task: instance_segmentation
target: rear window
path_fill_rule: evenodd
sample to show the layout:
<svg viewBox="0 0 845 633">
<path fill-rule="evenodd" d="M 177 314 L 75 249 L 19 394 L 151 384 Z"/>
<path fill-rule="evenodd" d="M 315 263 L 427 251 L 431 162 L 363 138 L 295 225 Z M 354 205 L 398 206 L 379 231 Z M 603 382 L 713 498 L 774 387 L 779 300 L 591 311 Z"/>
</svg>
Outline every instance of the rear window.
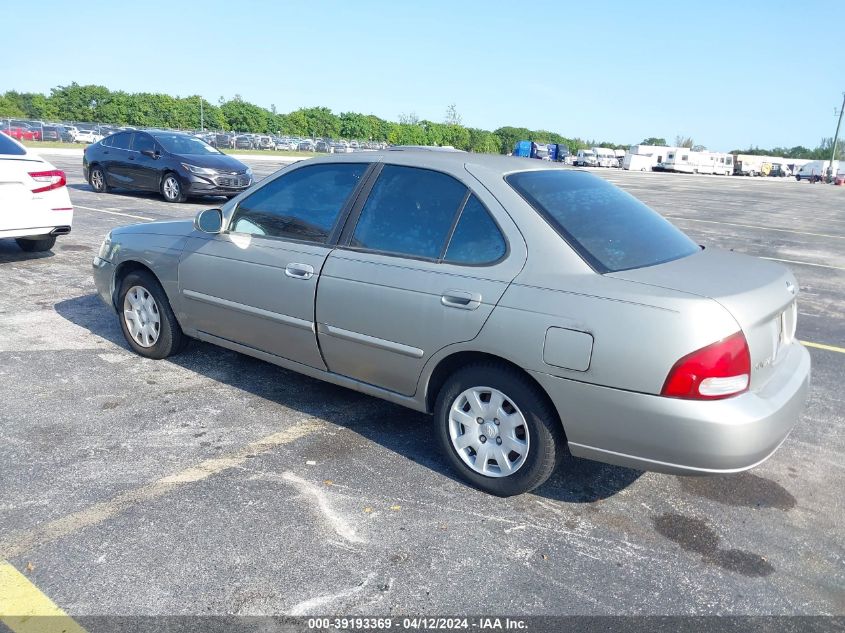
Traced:
<svg viewBox="0 0 845 633">
<path fill-rule="evenodd" d="M 26 155 L 26 150 L 16 143 L 8 136 L 5 134 L 0 133 L 0 154 L 5 155 Z"/>
<path fill-rule="evenodd" d="M 683 233 L 656 212 L 626 192 L 602 179 L 586 172 L 559 170 L 517 172 L 506 177 L 506 181 L 549 222 L 552 227 L 598 272 L 606 273 L 650 266 L 688 256 L 698 251 L 699 247 Z"/>
</svg>

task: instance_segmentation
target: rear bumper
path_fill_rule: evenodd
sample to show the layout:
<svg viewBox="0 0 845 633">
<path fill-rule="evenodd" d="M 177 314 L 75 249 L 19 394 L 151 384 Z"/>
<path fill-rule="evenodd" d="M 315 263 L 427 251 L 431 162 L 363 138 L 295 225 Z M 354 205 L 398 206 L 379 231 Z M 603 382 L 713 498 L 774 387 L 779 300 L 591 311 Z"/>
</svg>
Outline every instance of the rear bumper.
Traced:
<svg viewBox="0 0 845 633">
<path fill-rule="evenodd" d="M 810 355 L 803 346 L 795 343 L 777 372 L 762 390 L 723 400 L 700 402 L 624 391 L 566 380 L 540 373 L 533 374 L 550 395 L 560 415 L 573 455 L 643 470 L 692 475 L 732 473 L 752 468 L 770 457 L 784 441 L 796 423 L 805 404 L 810 382 Z"/>
<path fill-rule="evenodd" d="M 66 235 L 71 232 L 71 227 L 67 225 L 57 226 L 29 227 L 26 228 L 3 230 L 0 231 L 0 238 L 34 237 L 57 236 Z"/>
</svg>

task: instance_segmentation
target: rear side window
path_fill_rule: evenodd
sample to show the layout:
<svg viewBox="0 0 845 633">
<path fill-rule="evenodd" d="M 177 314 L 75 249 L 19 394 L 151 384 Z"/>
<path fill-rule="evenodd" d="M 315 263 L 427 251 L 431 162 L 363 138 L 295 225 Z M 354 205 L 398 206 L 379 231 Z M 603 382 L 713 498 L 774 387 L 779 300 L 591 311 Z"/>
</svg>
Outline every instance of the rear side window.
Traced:
<svg viewBox="0 0 845 633">
<path fill-rule="evenodd" d="M 368 164 L 342 163 L 310 166 L 299 169 L 277 178 L 250 195 L 239 204 L 234 215 L 230 229 L 234 232 L 322 243 L 326 242 L 344 205 L 366 171 Z"/>
<path fill-rule="evenodd" d="M 466 196 L 467 188 L 457 180 L 443 173 L 424 169 L 385 165 L 362 210 L 351 241 L 351 246 L 382 252 L 421 258 L 438 259 L 444 247 L 460 204 Z"/>
<path fill-rule="evenodd" d="M 458 223 L 448 246 L 444 261 L 448 263 L 471 265 L 480 265 L 493 263 L 502 258 L 508 249 L 505 240 L 496 224 L 480 201 L 472 194 L 463 209 Z"/>
<path fill-rule="evenodd" d="M 0 133 L 0 154 L 5 155 L 26 155 L 26 150 L 16 143 L 5 133 Z"/>
<path fill-rule="evenodd" d="M 626 192 L 602 179 L 585 172 L 562 170 L 544 170 L 529 172 L 517 172 L 506 177 L 506 181 L 543 216 L 560 235 L 598 272 L 605 273 L 650 266 L 688 256 L 698 251 L 699 247 L 683 233 L 656 212 Z"/>
</svg>

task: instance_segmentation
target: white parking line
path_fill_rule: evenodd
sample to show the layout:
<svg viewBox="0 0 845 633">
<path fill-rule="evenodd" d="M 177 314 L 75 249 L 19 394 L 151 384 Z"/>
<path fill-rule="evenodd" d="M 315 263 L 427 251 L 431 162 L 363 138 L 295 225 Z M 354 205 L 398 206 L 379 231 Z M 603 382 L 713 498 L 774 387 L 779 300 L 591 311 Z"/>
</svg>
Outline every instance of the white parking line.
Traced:
<svg viewBox="0 0 845 633">
<path fill-rule="evenodd" d="M 845 270 L 845 267 L 842 267 L 801 261 L 769 257 L 760 256 L 759 258 L 768 260 L 781 262 L 795 264 L 811 266 L 837 270 Z"/>
<path fill-rule="evenodd" d="M 130 214 L 119 212 L 100 209 L 74 204 L 74 208 L 84 209 L 107 214 L 120 216 L 147 221 L 154 221 L 155 218 Z"/>
<path fill-rule="evenodd" d="M 698 219 L 684 217 L 678 216 L 668 215 L 664 217 L 673 219 L 704 223 L 750 228 L 773 231 L 796 234 L 803 235 L 825 237 L 836 239 L 845 239 L 845 236 L 800 231 L 788 229 L 770 227 L 737 223 Z"/>
</svg>

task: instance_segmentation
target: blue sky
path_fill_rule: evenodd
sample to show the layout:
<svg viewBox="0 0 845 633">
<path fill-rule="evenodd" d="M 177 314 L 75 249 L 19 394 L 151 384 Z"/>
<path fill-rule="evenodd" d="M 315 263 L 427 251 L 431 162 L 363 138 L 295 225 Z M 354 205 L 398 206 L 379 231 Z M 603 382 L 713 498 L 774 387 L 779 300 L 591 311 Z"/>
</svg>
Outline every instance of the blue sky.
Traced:
<svg viewBox="0 0 845 633">
<path fill-rule="evenodd" d="M 38 15 L 54 16 L 61 29 L 5 28 L 0 47 L 0 90 L 48 92 L 51 87 L 72 82 L 102 84 L 112 89 L 202 95 L 212 102 L 238 94 L 249 101 L 284 112 L 313 105 L 375 114 L 395 121 L 402 112 L 441 121 L 449 104 L 455 103 L 465 125 L 490 129 L 510 125 L 552 130 L 568 136 L 635 144 L 646 137 L 686 135 L 713 150 L 780 145 L 816 146 L 823 136 L 832 136 L 845 85 L 845 63 L 841 35 L 842 4 L 833 0 L 745 2 L 716 0 L 706 3 L 653 0 L 553 2 L 431 0 L 416 2 L 356 0 L 352 2 L 146 0 L 142 2 L 64 2 L 41 0 Z"/>
</svg>

